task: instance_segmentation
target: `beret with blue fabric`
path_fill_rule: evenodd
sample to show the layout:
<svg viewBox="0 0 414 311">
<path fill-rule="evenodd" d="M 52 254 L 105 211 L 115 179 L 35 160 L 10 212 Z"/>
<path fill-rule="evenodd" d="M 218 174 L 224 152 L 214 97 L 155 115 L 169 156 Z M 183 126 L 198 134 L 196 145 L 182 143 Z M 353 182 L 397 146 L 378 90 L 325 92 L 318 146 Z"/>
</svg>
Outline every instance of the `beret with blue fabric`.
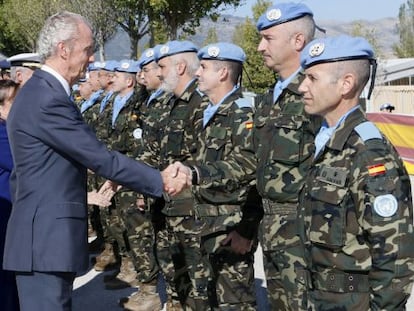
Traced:
<svg viewBox="0 0 414 311">
<path fill-rule="evenodd" d="M 316 64 L 356 59 L 363 59 L 374 60 L 374 52 L 367 40 L 361 37 L 353 37 L 345 35 L 341 35 L 336 37 L 328 37 L 316 39 L 307 44 L 303 51 L 301 53 L 301 65 L 305 69 Z"/>
<path fill-rule="evenodd" d="M 173 40 L 175 41 L 170 41 L 160 46 L 159 49 L 155 49 L 155 59 L 157 62 L 161 59 L 165 57 L 170 56 L 177 54 L 189 52 L 192 52 L 197 53 L 198 49 L 197 48 L 192 42 L 188 41 L 181 41 Z"/>
<path fill-rule="evenodd" d="M 129 60 L 121 60 L 118 65 L 115 69 L 115 71 L 121 72 L 132 73 L 137 73 L 139 70 L 138 62 L 137 61 Z"/>
<path fill-rule="evenodd" d="M 246 55 L 242 48 L 234 44 L 225 42 L 219 42 L 217 43 L 213 43 L 206 46 L 199 50 L 198 55 L 197 53 L 199 59 L 218 60 L 233 61 L 237 62 L 242 63 L 246 60 Z"/>
<path fill-rule="evenodd" d="M 271 27 L 297 19 L 298 19 L 306 15 L 313 16 L 313 13 L 305 4 L 301 3 L 288 2 L 286 3 L 278 3 L 271 6 L 267 9 L 265 13 L 260 16 L 256 24 L 257 29 L 260 31 L 267 29 Z"/>
<path fill-rule="evenodd" d="M 119 65 L 119 62 L 115 60 L 108 60 L 104 62 L 103 65 L 102 69 L 107 71 L 114 72 L 116 67 L 120 66 Z"/>
<path fill-rule="evenodd" d="M 372 93 L 374 86 L 377 65 L 373 49 L 366 39 L 359 37 L 353 37 L 346 35 L 341 35 L 336 37 L 328 37 L 316 39 L 307 44 L 303 51 L 301 53 L 301 66 L 305 69 L 318 64 L 323 63 L 363 59 L 367 59 L 372 66 L 371 77 L 371 82 L 367 97 L 369 99 Z"/>
<path fill-rule="evenodd" d="M 138 60 L 138 63 L 141 70 L 145 65 L 146 65 L 150 63 L 155 60 L 155 51 L 157 48 L 157 46 L 153 47 L 155 48 L 149 48 L 144 51 Z"/>
<path fill-rule="evenodd" d="M 92 62 L 88 64 L 88 71 L 96 71 L 100 70 L 103 66 L 103 63 L 98 61 L 94 61 L 96 62 Z"/>
</svg>

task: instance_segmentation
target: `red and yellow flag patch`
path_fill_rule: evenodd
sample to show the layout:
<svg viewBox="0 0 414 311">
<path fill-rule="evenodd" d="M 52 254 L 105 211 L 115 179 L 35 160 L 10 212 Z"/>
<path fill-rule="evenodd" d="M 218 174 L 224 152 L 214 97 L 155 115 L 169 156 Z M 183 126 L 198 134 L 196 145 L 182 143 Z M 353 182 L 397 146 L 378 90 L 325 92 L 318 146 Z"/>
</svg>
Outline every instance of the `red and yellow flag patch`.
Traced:
<svg viewBox="0 0 414 311">
<path fill-rule="evenodd" d="M 253 122 L 246 122 L 245 124 L 245 128 L 250 130 L 251 129 L 253 128 Z"/>
<path fill-rule="evenodd" d="M 375 176 L 385 174 L 386 170 L 385 165 L 383 164 L 378 164 L 376 165 L 368 166 L 368 172 L 370 176 Z"/>
</svg>

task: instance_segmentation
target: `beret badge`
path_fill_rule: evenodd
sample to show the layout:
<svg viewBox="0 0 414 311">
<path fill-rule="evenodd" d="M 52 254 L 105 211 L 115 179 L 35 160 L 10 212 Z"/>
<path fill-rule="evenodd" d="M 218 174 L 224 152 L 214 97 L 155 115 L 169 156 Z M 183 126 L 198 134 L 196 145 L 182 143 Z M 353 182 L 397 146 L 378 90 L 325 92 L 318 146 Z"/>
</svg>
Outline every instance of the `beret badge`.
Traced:
<svg viewBox="0 0 414 311">
<path fill-rule="evenodd" d="M 312 57 L 316 57 L 321 55 L 324 51 L 325 47 L 324 43 L 316 43 L 310 47 L 309 51 L 309 55 Z"/>
<path fill-rule="evenodd" d="M 280 9 L 270 9 L 266 14 L 266 18 L 270 21 L 274 21 L 280 19 L 282 15 L 282 13 Z"/>
</svg>

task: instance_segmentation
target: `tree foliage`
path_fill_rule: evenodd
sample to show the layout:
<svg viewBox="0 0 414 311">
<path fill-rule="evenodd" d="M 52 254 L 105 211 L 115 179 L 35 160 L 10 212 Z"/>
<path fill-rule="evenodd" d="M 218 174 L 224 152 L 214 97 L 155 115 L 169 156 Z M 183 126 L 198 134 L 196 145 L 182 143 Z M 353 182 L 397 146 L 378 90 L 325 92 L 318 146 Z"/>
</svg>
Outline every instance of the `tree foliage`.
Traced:
<svg viewBox="0 0 414 311">
<path fill-rule="evenodd" d="M 399 15 L 399 24 L 397 25 L 397 29 L 399 33 L 400 40 L 398 44 L 394 45 L 394 51 L 398 57 L 403 58 L 414 57 L 414 0 L 406 0 L 408 1 L 400 6 Z"/>
<path fill-rule="evenodd" d="M 195 29 L 200 25 L 201 18 L 207 16 L 215 20 L 225 6 L 238 6 L 243 0 L 125 0 L 73 0 L 69 1 L 61 0 L 0 0 L 0 24 L 2 31 L 0 35 L 0 47 L 3 52 L 10 51 L 35 51 L 38 34 L 47 17 L 61 10 L 66 9 L 79 13 L 88 18 L 94 27 L 96 40 L 100 53 L 100 59 L 104 58 L 103 45 L 114 33 L 120 26 L 130 37 L 131 57 L 138 57 L 138 44 L 143 37 L 148 34 L 150 38 L 149 45 L 175 39 L 190 34 L 194 34 Z"/>
<path fill-rule="evenodd" d="M 246 18 L 245 22 L 236 28 L 233 38 L 233 42 L 242 47 L 246 54 L 247 60 L 244 66 L 247 74 L 250 79 L 251 86 L 247 81 L 245 73 L 244 86 L 249 90 L 258 93 L 262 93 L 266 92 L 271 84 L 274 83 L 274 73 L 264 65 L 262 55 L 256 50 L 260 41 L 260 36 L 256 28 L 256 26 L 251 19 Z M 258 0 L 256 4 L 252 7 L 254 20 L 257 20 L 260 15 L 264 13 L 267 8 L 271 5 L 271 1 Z"/>
<path fill-rule="evenodd" d="M 109 0 L 71 0 L 71 10 L 82 15 L 89 20 L 93 27 L 95 40 L 98 50 L 99 58 L 101 61 L 105 60 L 104 47 L 105 43 L 115 34 L 118 26 L 117 19 L 116 11 L 112 5 L 113 1 Z"/>
<path fill-rule="evenodd" d="M 15 54 L 21 52 L 34 52 L 36 49 L 36 44 L 39 33 L 46 19 L 51 15 L 59 11 L 67 8 L 68 1 L 58 0 L 51 1 L 41 0 L 4 0 L 0 10 L 0 17 L 2 29 L 2 43 L 4 50 L 10 54 Z"/>
<path fill-rule="evenodd" d="M 201 18 L 208 16 L 213 20 L 217 19 L 220 11 L 223 6 L 238 6 L 241 1 L 239 0 L 202 0 L 204 1 L 196 0 L 149 0 L 152 9 L 155 17 L 165 24 L 167 33 L 167 40 L 173 40 L 178 38 L 178 31 L 180 30 L 185 34 L 194 34 L 195 29 L 200 25 Z"/>
<path fill-rule="evenodd" d="M 216 29 L 215 27 L 211 27 L 213 28 L 209 28 L 207 35 L 204 41 L 203 42 L 203 46 L 213 43 L 216 43 L 218 40 Z"/>
<path fill-rule="evenodd" d="M 353 36 L 357 36 L 364 37 L 371 45 L 377 58 L 383 57 L 382 53 L 381 48 L 377 40 L 378 36 L 375 28 L 368 28 L 364 26 L 361 22 L 354 22 L 352 26 L 351 35 Z"/>
</svg>

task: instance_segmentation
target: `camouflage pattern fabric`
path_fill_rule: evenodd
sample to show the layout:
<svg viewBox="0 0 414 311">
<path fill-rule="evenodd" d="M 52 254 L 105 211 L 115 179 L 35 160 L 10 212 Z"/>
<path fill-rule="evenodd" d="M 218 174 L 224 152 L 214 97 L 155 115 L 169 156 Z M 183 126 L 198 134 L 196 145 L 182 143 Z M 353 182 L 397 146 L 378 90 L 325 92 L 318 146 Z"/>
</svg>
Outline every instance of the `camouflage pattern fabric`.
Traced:
<svg viewBox="0 0 414 311">
<path fill-rule="evenodd" d="M 264 268 L 267 284 L 268 300 L 272 310 L 302 310 L 306 304 L 304 291 L 305 287 L 298 278 L 298 274 L 302 275 L 304 268 L 303 248 L 299 239 L 296 220 L 297 214 L 299 192 L 303 185 L 305 176 L 310 166 L 314 151 L 313 145 L 315 134 L 319 129 L 321 121 L 319 117 L 308 116 L 305 112 L 298 88 L 304 77 L 300 72 L 283 91 L 277 101 L 273 103 L 273 93 L 269 93 L 262 102 L 258 103 L 254 122 L 253 139 L 258 161 L 257 174 L 257 188 L 263 199 L 264 216 L 260 227 L 259 240 L 263 249 Z"/>
<path fill-rule="evenodd" d="M 253 257 L 255 248 L 250 252 L 244 255 L 238 255 L 228 246 L 223 246 L 219 243 L 226 238 L 228 233 L 242 226 L 253 227 L 257 228 L 261 215 L 247 224 L 243 216 L 243 206 L 246 201 L 250 187 L 254 185 L 256 164 L 252 143 L 253 112 L 250 107 L 239 107 L 236 101 L 242 95 L 237 91 L 230 95 L 223 101 L 214 115 L 203 129 L 202 119 L 197 120 L 196 129 L 202 129 L 198 136 L 198 143 L 195 164 L 200 174 L 199 186 L 194 187 L 194 194 L 197 202 L 195 208 L 196 215 L 201 221 L 201 234 L 202 268 L 205 269 L 204 275 L 208 277 L 208 296 L 210 308 L 220 310 L 255 310 L 256 301 L 254 285 Z M 253 241 L 255 237 L 247 237 Z M 206 104 L 199 108 L 204 109 Z"/>
<path fill-rule="evenodd" d="M 301 214 L 305 230 L 302 235 L 306 244 L 307 257 L 313 288 L 309 291 L 310 305 L 309 310 L 405 310 L 405 304 L 411 292 L 414 275 L 414 257 L 413 212 L 410 181 L 402 162 L 395 150 L 385 138 L 365 138 L 358 130 L 358 126 L 366 121 L 363 111 L 358 109 L 349 114 L 345 120 L 336 130 L 324 150 L 319 153 L 310 168 L 301 200 Z"/>
<path fill-rule="evenodd" d="M 195 258 L 199 258 L 198 228 L 194 226 L 195 222 L 194 213 L 194 201 L 191 192 L 187 190 L 172 198 L 167 198 L 162 211 L 165 216 L 166 228 L 157 234 L 157 257 L 168 284 L 167 289 L 168 295 L 179 299 L 183 305 L 193 305 L 198 296 L 205 297 L 205 287 L 194 288 L 195 281 L 192 272 Z M 151 104 L 144 128 L 144 150 L 139 159 L 162 170 L 175 161 L 185 161 L 192 158 L 195 151 L 195 136 L 196 130 L 194 126 L 195 122 L 201 116 L 195 113 L 200 112 L 199 107 L 203 99 L 196 90 L 197 85 L 195 79 L 179 97 L 163 94 L 156 103 Z"/>
<path fill-rule="evenodd" d="M 96 131 L 100 105 L 100 103 L 103 97 L 103 92 L 97 99 L 95 103 L 90 107 L 84 111 L 82 115 L 85 122 L 90 126 L 93 131 Z M 100 208 L 98 206 L 88 205 L 88 212 L 92 228 L 94 229 L 97 234 L 97 237 L 100 238 L 105 235 L 104 232 L 104 228 L 102 224 Z M 87 191 L 97 190 L 99 189 L 99 185 L 97 176 L 92 172 L 88 170 Z M 82 106 L 83 101 L 81 101 L 78 107 Z"/>
</svg>

